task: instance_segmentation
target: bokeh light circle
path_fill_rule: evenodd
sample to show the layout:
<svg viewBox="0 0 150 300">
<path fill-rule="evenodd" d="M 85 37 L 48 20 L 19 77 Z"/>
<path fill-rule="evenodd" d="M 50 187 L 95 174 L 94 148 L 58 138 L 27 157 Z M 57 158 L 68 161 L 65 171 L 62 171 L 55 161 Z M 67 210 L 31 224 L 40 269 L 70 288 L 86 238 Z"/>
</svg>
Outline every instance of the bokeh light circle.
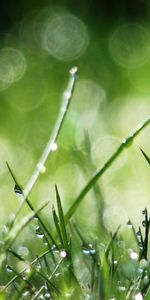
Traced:
<svg viewBox="0 0 150 300">
<path fill-rule="evenodd" d="M 132 24 L 124 24 L 118 27 L 113 33 L 110 39 L 110 52 L 113 58 L 116 62 L 117 63 L 123 67 L 129 69 L 134 69 L 139 67 L 145 63 L 150 60 L 150 34 L 148 30 L 143 26 L 139 24 L 134 23 Z"/>
<path fill-rule="evenodd" d="M 121 224 L 121 228 L 126 225 L 126 224 L 128 220 L 127 214 L 125 209 L 122 207 L 118 205 L 111 205 L 107 207 L 106 207 L 103 214 L 103 221 L 108 231 L 115 231 Z"/>
<path fill-rule="evenodd" d="M 17 49 L 13 48 L 4 48 L 0 49 L 0 90 L 3 90 L 10 86 L 11 84 L 20 79 L 24 74 L 26 70 L 26 61 L 24 56 L 22 52 Z"/>
<path fill-rule="evenodd" d="M 74 60 L 79 57 L 84 53 L 87 48 L 89 39 L 87 30 L 85 25 L 80 19 L 68 12 L 62 13 L 55 13 L 46 21 L 43 32 L 43 45 L 44 49 L 48 51 L 52 56 L 59 60 L 66 61 Z"/>
</svg>

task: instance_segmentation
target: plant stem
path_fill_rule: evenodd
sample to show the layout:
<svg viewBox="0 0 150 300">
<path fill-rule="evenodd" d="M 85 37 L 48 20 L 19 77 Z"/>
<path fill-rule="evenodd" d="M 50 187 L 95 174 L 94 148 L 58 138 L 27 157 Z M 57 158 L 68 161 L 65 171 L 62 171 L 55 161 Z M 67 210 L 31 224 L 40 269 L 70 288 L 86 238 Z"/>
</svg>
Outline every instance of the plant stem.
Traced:
<svg viewBox="0 0 150 300">
<path fill-rule="evenodd" d="M 67 213 L 66 212 L 65 218 L 66 222 L 68 222 L 82 201 L 83 199 L 87 194 L 93 187 L 100 177 L 104 174 L 114 161 L 118 158 L 125 148 L 126 148 L 131 145 L 135 138 L 142 130 L 150 124 L 150 117 L 149 117 L 141 124 L 134 130 L 136 131 L 131 132 L 128 137 L 122 140 L 122 142 L 118 148 L 106 162 L 96 172 L 85 186 L 77 197 L 74 201 Z"/>
<path fill-rule="evenodd" d="M 45 164 L 51 153 L 55 150 L 55 146 L 57 147 L 56 143 L 58 139 L 61 130 L 67 113 L 73 93 L 77 76 L 77 67 L 73 67 L 70 71 L 70 75 L 71 75 L 68 85 L 67 89 L 63 96 L 61 108 L 55 126 L 47 144 L 38 162 L 34 171 L 25 188 L 24 189 L 23 194 L 25 199 L 28 197 L 32 190 L 39 176 L 42 172 L 42 168 L 45 168 Z"/>
</svg>

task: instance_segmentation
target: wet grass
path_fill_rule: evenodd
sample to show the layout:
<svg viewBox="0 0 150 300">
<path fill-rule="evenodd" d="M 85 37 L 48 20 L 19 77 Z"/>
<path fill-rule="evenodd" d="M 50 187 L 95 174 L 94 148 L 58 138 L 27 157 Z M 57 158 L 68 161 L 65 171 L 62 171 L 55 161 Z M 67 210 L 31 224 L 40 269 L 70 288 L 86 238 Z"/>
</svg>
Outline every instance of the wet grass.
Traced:
<svg viewBox="0 0 150 300">
<path fill-rule="evenodd" d="M 65 118 L 73 92 L 75 83 L 77 78 L 77 68 L 71 70 L 71 76 L 63 104 L 53 133 L 39 161 L 27 187 L 23 188 L 8 163 L 7 166 L 10 174 L 14 182 L 14 191 L 21 196 L 21 205 L 14 215 L 13 220 L 8 220 L 0 230 L 0 266 L 1 264 L 0 300 L 10 299 L 14 300 L 21 299 L 53 299 L 83 299 L 87 300 L 91 299 L 110 300 L 136 299 L 134 300 L 150 299 L 150 284 L 149 239 L 150 220 L 147 208 L 143 209 L 143 221 L 139 228 L 135 228 L 129 219 L 126 225 L 127 231 L 127 237 L 123 235 L 119 224 L 114 232 L 108 232 L 103 223 L 102 217 L 105 204 L 99 187 L 97 184 L 98 179 L 104 174 L 111 165 L 134 140 L 143 129 L 150 124 L 150 117 L 142 123 L 125 139 L 123 139 L 120 145 L 107 161 L 97 170 L 83 188 L 80 193 L 73 201 L 67 213 L 64 213 L 59 187 L 55 184 L 55 202 L 49 215 L 50 220 L 53 220 L 53 228 L 50 222 L 45 221 L 42 211 L 49 204 L 46 202 L 36 209 L 32 204 L 29 198 L 33 188 L 39 178 L 40 174 L 43 170 L 52 150 L 52 146 L 56 144 L 62 129 Z M 99 205 L 97 212 L 100 221 L 95 233 L 84 234 L 84 230 L 78 225 L 74 219 L 75 212 L 84 198 L 90 190 L 93 190 L 93 197 Z M 32 246 L 34 250 L 33 258 L 27 258 L 26 252 L 30 252 L 29 244 L 22 246 L 21 241 L 21 237 L 25 239 L 25 232 L 28 228 L 32 228 Z M 19 221 L 18 216 L 26 203 L 31 212 Z M 87 133 L 85 133 L 85 148 L 90 158 L 90 141 Z M 86 174 L 87 171 L 86 165 L 93 173 L 94 167 L 92 161 L 88 160 L 83 167 Z M 149 157 L 142 148 L 141 151 L 148 165 L 150 162 Z M 83 160 L 82 153 L 77 153 L 76 158 L 80 164 Z M 85 220 L 85 229 L 87 221 L 89 220 Z M 131 240 L 129 244 L 128 235 Z"/>
</svg>

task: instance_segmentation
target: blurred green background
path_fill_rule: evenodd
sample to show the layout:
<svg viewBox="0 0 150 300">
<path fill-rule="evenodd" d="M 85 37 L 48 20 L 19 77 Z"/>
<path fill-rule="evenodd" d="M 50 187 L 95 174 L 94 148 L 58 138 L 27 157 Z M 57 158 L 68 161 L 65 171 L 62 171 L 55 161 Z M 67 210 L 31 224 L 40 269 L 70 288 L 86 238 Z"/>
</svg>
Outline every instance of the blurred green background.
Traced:
<svg viewBox="0 0 150 300">
<path fill-rule="evenodd" d="M 134 1 L 46 1 L 11 1 L 1 1 L 0 18 L 0 159 L 0 208 L 1 224 L 5 221 L 11 213 L 16 211 L 20 201 L 13 193 L 14 184 L 6 166 L 6 161 L 8 161 L 20 183 L 25 187 L 48 140 L 60 108 L 62 96 L 66 88 L 69 77 L 69 69 L 74 66 L 78 66 L 80 74 L 67 118 L 58 143 L 58 149 L 52 156 L 46 166 L 48 170 L 40 178 L 30 197 L 35 206 L 46 200 L 50 200 L 50 205 L 55 202 L 54 184 L 57 183 L 62 197 L 65 211 L 69 208 L 73 198 L 77 195 L 94 171 L 104 163 L 125 137 L 141 122 L 150 115 L 150 4 L 148 0 Z M 148 127 L 136 140 L 134 144 L 128 149 L 103 177 L 99 182 L 105 202 L 105 210 L 103 216 L 105 225 L 109 229 L 125 223 L 129 217 L 138 225 L 142 209 L 146 206 L 150 209 L 150 176 L 149 167 L 140 152 L 139 146 L 150 156 L 150 130 Z M 84 200 L 76 214 L 79 223 L 84 224 L 87 217 L 90 229 L 95 223 L 95 204 L 92 200 L 92 192 Z M 80 151 L 85 159 L 84 138 L 85 130 L 89 134 L 91 145 L 91 157 L 86 156 L 87 162 L 77 159 Z M 50 206 L 45 213 L 48 217 L 50 213 Z M 92 171 L 90 160 L 94 166 Z M 80 215 L 81 209 L 85 214 Z"/>
</svg>

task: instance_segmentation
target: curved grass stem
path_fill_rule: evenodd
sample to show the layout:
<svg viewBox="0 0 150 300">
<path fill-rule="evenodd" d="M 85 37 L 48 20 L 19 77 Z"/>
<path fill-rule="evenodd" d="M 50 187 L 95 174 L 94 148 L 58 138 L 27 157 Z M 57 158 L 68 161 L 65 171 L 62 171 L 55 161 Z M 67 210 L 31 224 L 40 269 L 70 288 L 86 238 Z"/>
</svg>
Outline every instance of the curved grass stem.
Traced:
<svg viewBox="0 0 150 300">
<path fill-rule="evenodd" d="M 138 136 L 141 131 L 150 124 L 150 117 L 149 117 L 142 123 L 132 132 L 131 132 L 127 138 L 123 139 L 119 147 L 118 148 L 112 155 L 96 172 L 85 186 L 77 197 L 74 201 L 67 213 L 66 212 L 65 218 L 66 222 L 68 222 L 82 201 L 83 199 L 87 194 L 94 186 L 95 184 L 98 180 L 108 169 L 117 158 L 118 158 L 125 148 L 129 147 L 134 140 L 136 136 Z"/>
<path fill-rule="evenodd" d="M 53 152 L 61 130 L 63 126 L 64 121 L 71 101 L 77 77 L 77 67 L 75 67 L 70 70 L 70 78 L 67 89 L 63 96 L 61 108 L 55 126 L 47 144 L 36 166 L 35 170 L 32 175 L 23 191 L 24 197 L 25 198 L 27 198 L 31 192 L 42 170 L 45 166 L 45 164 L 51 153 Z"/>
</svg>

